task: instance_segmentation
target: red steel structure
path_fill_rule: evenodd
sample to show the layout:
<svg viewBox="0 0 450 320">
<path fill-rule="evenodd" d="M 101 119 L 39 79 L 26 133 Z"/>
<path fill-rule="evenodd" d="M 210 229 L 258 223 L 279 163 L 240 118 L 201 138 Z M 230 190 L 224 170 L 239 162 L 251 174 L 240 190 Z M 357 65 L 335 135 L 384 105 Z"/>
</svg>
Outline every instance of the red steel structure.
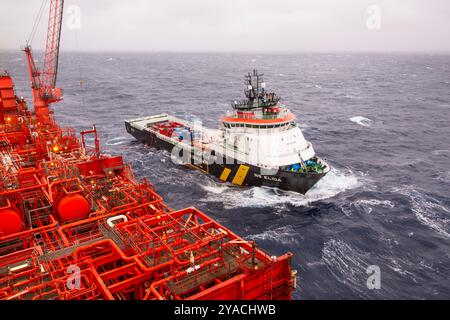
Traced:
<svg viewBox="0 0 450 320">
<path fill-rule="evenodd" d="M 63 129 L 55 121 L 48 105 L 61 99 L 61 90 L 55 88 L 63 5 L 63 1 L 50 1 L 49 31 L 42 73 L 36 68 L 30 47 L 26 48 L 34 101 L 34 113 L 29 110 L 24 100 L 16 96 L 10 74 L 0 74 L 0 299 L 61 299 L 88 300 L 141 299 L 145 300 L 184 299 L 289 299 L 296 284 L 295 272 L 291 270 L 291 253 L 275 257 L 269 256 L 252 242 L 246 241 L 195 208 L 188 208 L 176 211 L 170 208 L 147 180 L 137 181 L 131 169 L 120 157 L 101 154 L 96 128 L 81 132 L 80 140 L 72 129 Z M 91 135 L 96 145 L 88 146 L 85 137 Z"/>
<path fill-rule="evenodd" d="M 32 53 L 31 46 L 27 45 L 24 50 L 26 54 L 32 90 L 35 113 L 38 123 L 46 123 L 50 121 L 49 112 L 49 104 L 62 100 L 62 90 L 56 87 L 56 83 L 58 67 L 59 50 L 63 16 L 64 0 L 50 0 L 50 9 L 46 45 L 44 56 L 43 70 L 38 70 Z"/>
</svg>

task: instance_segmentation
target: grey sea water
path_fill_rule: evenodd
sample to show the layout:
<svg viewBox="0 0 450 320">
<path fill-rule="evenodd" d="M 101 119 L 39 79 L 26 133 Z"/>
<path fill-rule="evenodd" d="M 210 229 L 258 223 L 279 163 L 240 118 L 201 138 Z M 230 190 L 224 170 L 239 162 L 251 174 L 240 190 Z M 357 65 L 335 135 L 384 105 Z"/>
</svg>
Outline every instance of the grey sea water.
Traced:
<svg viewBox="0 0 450 320">
<path fill-rule="evenodd" d="M 450 299 L 450 55 L 356 54 L 194 54 L 150 53 L 146 54 L 74 53 L 62 52 L 61 56 L 58 83 L 65 91 L 65 99 L 55 107 L 56 118 L 63 125 L 84 129 L 95 123 L 100 131 L 103 152 L 122 155 L 133 165 L 137 177 L 148 177 L 169 204 L 176 209 L 194 205 L 247 239 L 256 240 L 260 247 L 275 255 L 290 251 L 294 253 L 293 267 L 298 270 L 299 287 L 294 296 L 298 299 L 435 299 Z M 264 74 L 268 88 L 279 93 L 295 114 L 306 138 L 312 142 L 316 151 L 330 163 L 334 169 L 305 196 L 268 188 L 239 189 L 172 163 L 168 154 L 142 145 L 126 134 L 123 119 L 166 112 L 190 119 L 201 119 L 205 125 L 215 127 L 232 100 L 243 97 L 243 75 L 254 67 Z M 14 77 L 17 93 L 27 98 L 31 107 L 31 96 L 24 54 L 20 52 L 0 52 L 0 69 L 7 69 Z M 367 289 L 367 268 L 371 265 L 379 266 L 381 273 L 381 289 Z"/>
</svg>

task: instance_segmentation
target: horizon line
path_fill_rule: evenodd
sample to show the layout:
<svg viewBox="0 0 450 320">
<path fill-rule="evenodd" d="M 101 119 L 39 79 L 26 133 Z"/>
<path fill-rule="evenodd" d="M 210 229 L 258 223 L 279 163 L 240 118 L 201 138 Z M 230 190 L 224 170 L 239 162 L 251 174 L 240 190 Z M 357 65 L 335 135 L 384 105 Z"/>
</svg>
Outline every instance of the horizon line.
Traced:
<svg viewBox="0 0 450 320">
<path fill-rule="evenodd" d="M 445 49 L 441 50 L 361 50 L 132 50 L 128 51 L 118 50 L 83 50 L 61 49 L 60 52 L 67 53 L 83 53 L 118 54 L 143 54 L 147 53 L 152 54 L 281 54 L 279 55 L 288 54 L 450 54 L 450 50 Z M 7 49 L 0 49 L 0 52 L 21 52 L 21 49 L 5 48 Z M 35 49 L 34 52 L 43 52 L 43 49 Z"/>
</svg>

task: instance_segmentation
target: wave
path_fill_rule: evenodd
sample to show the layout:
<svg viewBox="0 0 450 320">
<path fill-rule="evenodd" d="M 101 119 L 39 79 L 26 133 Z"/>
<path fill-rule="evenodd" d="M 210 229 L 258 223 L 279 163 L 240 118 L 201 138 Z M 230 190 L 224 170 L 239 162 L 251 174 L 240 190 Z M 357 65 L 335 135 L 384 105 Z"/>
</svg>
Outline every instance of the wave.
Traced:
<svg viewBox="0 0 450 320">
<path fill-rule="evenodd" d="M 330 172 L 323 178 L 305 195 L 290 191 L 283 191 L 278 189 L 266 187 L 238 188 L 229 184 L 219 184 L 214 181 L 209 185 L 202 185 L 202 188 L 208 193 L 203 201 L 208 202 L 222 202 L 226 209 L 241 207 L 283 207 L 287 204 L 299 207 L 308 205 L 313 202 L 326 199 L 331 198 L 347 190 L 356 188 L 360 186 L 361 182 L 355 174 L 351 170 L 341 171 L 332 167 Z"/>
<path fill-rule="evenodd" d="M 432 151 L 432 154 L 438 156 L 444 155 L 445 156 L 450 156 L 450 150 L 443 149 L 441 150 L 436 150 Z"/>
<path fill-rule="evenodd" d="M 371 119 L 361 116 L 356 116 L 349 119 L 349 120 L 362 126 L 366 127 L 370 127 L 373 121 Z"/>
<path fill-rule="evenodd" d="M 292 226 L 284 226 L 271 230 L 267 230 L 259 234 L 252 235 L 246 236 L 247 239 L 256 241 L 260 240 L 264 240 L 269 241 L 280 243 L 284 245 L 298 245 L 299 242 L 296 238 L 296 233 Z"/>
<path fill-rule="evenodd" d="M 442 182 L 450 182 L 450 171 L 448 171 L 438 175 L 437 176 L 433 178 L 437 180 L 438 180 Z"/>
<path fill-rule="evenodd" d="M 131 139 L 123 136 L 119 136 L 121 137 L 116 137 L 108 140 L 106 141 L 106 145 L 111 146 L 113 146 L 125 144 L 129 143 L 130 140 Z"/>
<path fill-rule="evenodd" d="M 325 243 L 322 252 L 322 257 L 321 259 L 324 263 L 329 271 L 336 280 L 346 285 L 350 285 L 352 289 L 358 292 L 360 296 L 367 297 L 368 290 L 366 286 L 367 277 L 366 270 L 369 265 L 371 265 L 368 254 L 352 247 L 342 240 L 331 239 Z"/>
<path fill-rule="evenodd" d="M 407 260 L 406 262 L 400 259 L 399 260 L 392 258 L 388 258 L 388 259 L 390 263 L 386 263 L 389 268 L 403 276 L 407 276 L 411 278 L 416 282 L 414 274 L 407 270 L 405 270 L 405 265 L 407 268 L 408 262 Z M 428 266 L 426 267 L 430 269 L 431 268 Z M 435 271 L 432 268 L 431 269 L 431 270 Z"/>
<path fill-rule="evenodd" d="M 415 189 L 411 186 L 404 187 L 395 189 L 395 191 L 409 198 L 411 205 L 411 209 L 418 221 L 424 225 L 434 230 L 441 235 L 450 238 L 450 209 L 444 205 L 438 200 Z"/>
<path fill-rule="evenodd" d="M 391 201 L 387 200 L 380 200 L 374 199 L 371 199 L 367 200 L 358 200 L 357 203 L 370 205 L 375 206 L 382 206 L 394 208 L 394 205 Z"/>
<path fill-rule="evenodd" d="M 353 206 L 354 207 L 359 208 L 370 214 L 373 211 L 374 207 L 385 207 L 394 208 L 395 206 L 392 202 L 388 200 L 366 199 L 361 199 L 354 202 L 347 204 L 343 205 L 341 208 L 343 211 L 347 216 L 351 215 L 352 211 L 353 211 L 351 207 Z"/>
</svg>

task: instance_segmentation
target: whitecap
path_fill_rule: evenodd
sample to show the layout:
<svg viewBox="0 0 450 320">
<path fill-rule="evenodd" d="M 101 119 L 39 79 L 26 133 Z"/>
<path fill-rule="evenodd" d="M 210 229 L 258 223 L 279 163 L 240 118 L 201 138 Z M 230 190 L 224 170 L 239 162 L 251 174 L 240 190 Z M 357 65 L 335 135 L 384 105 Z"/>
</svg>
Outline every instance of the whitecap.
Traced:
<svg viewBox="0 0 450 320">
<path fill-rule="evenodd" d="M 418 221 L 424 225 L 434 230 L 438 233 L 450 239 L 450 209 L 444 205 L 438 200 L 416 190 L 411 186 L 404 187 L 393 189 L 397 192 L 409 198 L 412 206 L 411 209 Z"/>
<path fill-rule="evenodd" d="M 358 200 L 352 204 L 353 206 L 358 207 L 370 214 L 373 211 L 374 207 L 385 207 L 394 208 L 395 206 L 391 201 L 387 200 L 367 199 L 362 199 Z"/>
<path fill-rule="evenodd" d="M 247 239 L 256 241 L 260 240 L 264 240 L 276 242 L 286 245 L 293 244 L 295 245 L 299 243 L 296 237 L 296 233 L 294 229 L 290 226 L 284 226 L 271 230 L 267 230 L 261 233 L 253 235 L 246 236 Z"/>
<path fill-rule="evenodd" d="M 373 264 L 369 260 L 369 255 L 366 253 L 354 248 L 342 240 L 331 239 L 325 243 L 322 252 L 322 260 L 330 272 L 336 280 L 344 284 L 349 285 L 360 294 L 366 296 L 368 291 L 366 285 L 367 276 L 366 271 L 367 267 Z"/>
<path fill-rule="evenodd" d="M 372 122 L 373 122 L 372 120 L 362 116 L 356 116 L 349 119 L 349 120 L 362 126 L 367 127 L 371 126 Z"/>
<path fill-rule="evenodd" d="M 388 200 L 380 200 L 374 199 L 371 199 L 367 200 L 359 200 L 356 202 L 364 205 L 379 206 L 391 207 L 392 208 L 396 206 L 390 201 Z"/>
<path fill-rule="evenodd" d="M 129 142 L 130 140 L 130 139 L 126 137 L 120 136 L 121 137 L 116 137 L 108 140 L 106 141 L 106 145 L 113 146 L 125 144 Z"/>
<path fill-rule="evenodd" d="M 410 276 L 415 282 L 415 279 L 414 274 L 408 271 L 403 269 L 401 264 L 397 260 L 393 258 L 389 258 L 389 261 L 392 263 L 387 265 L 389 268 L 403 276 Z M 402 262 L 404 261 L 399 260 Z"/>
<path fill-rule="evenodd" d="M 441 150 L 436 150 L 432 151 L 432 154 L 437 156 L 444 155 L 450 155 L 450 150 L 444 149 L 439 149 Z"/>
</svg>

